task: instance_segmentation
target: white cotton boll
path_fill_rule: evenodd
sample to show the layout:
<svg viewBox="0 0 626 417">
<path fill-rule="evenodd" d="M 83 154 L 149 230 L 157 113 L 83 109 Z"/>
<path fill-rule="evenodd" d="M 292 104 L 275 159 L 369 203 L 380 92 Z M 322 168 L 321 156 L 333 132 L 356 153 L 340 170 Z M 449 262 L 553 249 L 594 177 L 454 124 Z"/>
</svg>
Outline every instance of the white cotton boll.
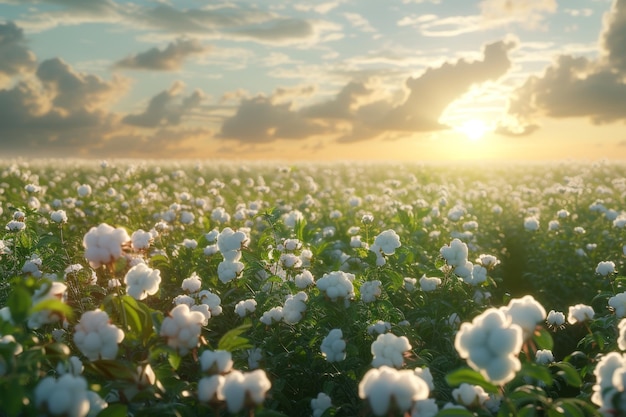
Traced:
<svg viewBox="0 0 626 417">
<path fill-rule="evenodd" d="M 441 285 L 441 279 L 437 277 L 426 277 L 426 275 L 423 275 L 420 279 L 419 281 L 421 290 L 427 292 L 433 291 L 436 290 L 439 285 Z M 406 277 L 405 279 L 405 286 L 406 284 Z"/>
<path fill-rule="evenodd" d="M 558 327 L 562 326 L 565 322 L 565 317 L 564 313 L 553 310 L 551 310 L 548 314 L 546 320 L 546 321 L 550 326 L 554 327 Z"/>
<path fill-rule="evenodd" d="M 413 371 L 409 370 L 398 370 L 384 366 L 383 367 L 370 369 L 364 376 L 359 384 L 359 397 L 363 399 L 367 399 L 372 411 L 375 415 L 380 416 L 387 414 L 392 401 L 401 413 L 408 411 L 416 401 L 428 399 L 429 391 L 428 387 L 424 381 L 415 375 Z"/>
<path fill-rule="evenodd" d="M 440 249 L 440 253 L 449 265 L 455 267 L 462 266 L 466 264 L 468 255 L 468 248 L 466 244 L 459 239 L 455 238 L 451 242 L 449 246 L 445 245 Z"/>
<path fill-rule="evenodd" d="M 209 245 L 204 248 L 203 252 L 205 256 L 211 256 L 219 252 L 217 245 Z"/>
<path fill-rule="evenodd" d="M 190 306 L 190 310 L 202 313 L 205 319 L 202 323 L 202 326 L 207 326 L 209 322 L 209 320 L 212 316 L 212 314 L 208 305 L 204 304 L 200 304 L 198 305 L 194 305 Z"/>
<path fill-rule="evenodd" d="M 191 276 L 183 280 L 181 286 L 182 289 L 190 293 L 194 293 L 200 290 L 202 283 L 201 279 L 200 278 L 197 274 L 196 272 L 193 272 Z"/>
<path fill-rule="evenodd" d="M 188 306 L 184 304 L 180 304 L 173 308 L 170 312 L 168 316 L 163 319 L 160 335 L 167 338 L 168 345 L 173 348 L 178 350 L 181 355 L 185 355 L 199 344 L 199 339 L 202 324 L 205 320 L 204 315 L 200 312 L 190 310 Z"/>
<path fill-rule="evenodd" d="M 614 392 L 613 383 L 613 376 L 616 371 L 622 368 L 626 367 L 626 357 L 622 354 L 615 352 L 610 352 L 600 358 L 594 370 L 594 375 L 596 378 L 596 383 L 593 387 L 593 393 L 591 398 L 592 402 L 599 406 L 611 406 L 610 401 Z M 605 395 L 608 397 L 605 405 Z"/>
<path fill-rule="evenodd" d="M 401 246 L 400 239 L 396 232 L 391 229 L 389 229 L 382 232 L 375 238 L 374 243 L 380 250 L 383 254 L 388 255 L 392 255 L 396 252 L 394 251 Z"/>
<path fill-rule="evenodd" d="M 300 258 L 294 254 L 292 253 L 283 253 L 282 255 L 281 253 L 279 260 L 283 268 L 287 269 L 294 268 L 298 268 L 301 266 L 302 262 Z"/>
<path fill-rule="evenodd" d="M 106 312 L 97 309 L 83 313 L 74 330 L 74 342 L 82 353 L 90 360 L 105 359 L 114 359 L 117 354 L 118 349 L 118 345 L 124 338 L 124 332 L 120 329 L 110 323 L 109 317 Z"/>
<path fill-rule="evenodd" d="M 353 274 L 341 271 L 335 271 L 324 274 L 324 276 L 318 280 L 316 282 L 317 287 L 322 291 L 333 301 L 335 301 L 339 298 L 346 299 L 350 299 L 354 298 L 354 291 L 353 282 L 355 278 Z"/>
<path fill-rule="evenodd" d="M 329 333 L 323 340 L 321 346 L 321 350 L 323 355 L 328 362 L 334 362 L 343 361 L 346 356 L 345 348 L 346 346 L 341 329 L 332 329 Z"/>
<path fill-rule="evenodd" d="M 205 350 L 200 357 L 201 368 L 203 372 L 208 372 L 222 374 L 229 372 L 233 366 L 233 362 L 231 353 L 227 351 L 223 350 L 217 350 L 213 351 L 209 350 Z"/>
<path fill-rule="evenodd" d="M 361 300 L 366 303 L 370 303 L 374 301 L 381 296 L 382 292 L 382 287 L 381 289 L 382 282 L 379 280 L 374 280 L 372 281 L 367 281 L 362 284 L 360 288 L 361 296 Z"/>
<path fill-rule="evenodd" d="M 69 373 L 63 375 L 57 379 L 49 376 L 41 380 L 35 388 L 35 404 L 39 408 L 47 407 L 49 414 L 57 416 L 78 417 L 85 417 L 89 411 L 89 400 L 87 396 L 88 389 L 86 380 L 81 376 L 75 376 Z"/>
<path fill-rule="evenodd" d="M 244 269 L 244 264 L 240 262 L 225 261 L 219 263 L 217 268 L 218 276 L 219 280 L 223 283 L 227 283 L 238 277 Z"/>
<path fill-rule="evenodd" d="M 465 383 L 462 383 L 460 386 L 452 391 L 452 395 L 456 402 L 459 404 L 469 408 L 481 407 L 485 403 L 489 397 L 482 387 Z"/>
<path fill-rule="evenodd" d="M 294 280 L 295 284 L 297 288 L 302 289 L 306 288 L 314 284 L 315 280 L 312 274 L 309 270 L 304 270 L 302 273 L 295 275 Z"/>
<path fill-rule="evenodd" d="M 546 312 L 543 306 L 530 295 L 529 295 L 516 299 L 512 299 L 506 307 L 502 307 L 503 312 L 510 317 L 511 321 L 523 328 L 525 338 L 531 337 L 537 325 L 546 319 Z"/>
<path fill-rule="evenodd" d="M 123 253 L 122 246 L 126 244 L 131 240 L 124 228 L 114 228 L 106 223 L 102 223 L 97 227 L 92 227 L 85 235 L 83 239 L 83 246 L 85 249 L 85 258 L 89 261 L 91 268 L 97 268 L 103 265 L 111 263 L 121 257 Z"/>
<path fill-rule="evenodd" d="M 259 320 L 264 324 L 268 326 L 272 325 L 274 323 L 281 321 L 283 318 L 283 309 L 280 305 L 272 308 L 264 313 Z"/>
<path fill-rule="evenodd" d="M 149 295 L 153 295 L 158 292 L 161 281 L 160 271 L 149 267 L 143 262 L 132 267 L 125 275 L 124 282 L 127 286 L 127 292 L 129 295 L 137 300 L 143 300 Z"/>
<path fill-rule="evenodd" d="M 304 216 L 303 213 L 298 210 L 293 210 L 288 213 L 284 214 L 282 217 L 283 223 L 284 221 L 285 226 L 291 229 L 295 229 L 296 223 L 304 220 Z"/>
<path fill-rule="evenodd" d="M 371 353 L 373 354 L 372 367 L 389 366 L 399 368 L 404 364 L 404 353 L 410 350 L 411 346 L 407 338 L 404 336 L 399 337 L 391 333 L 387 333 L 383 334 L 380 334 L 371 346 Z"/>
<path fill-rule="evenodd" d="M 185 238 L 182 243 L 182 246 L 186 247 L 184 248 L 192 249 L 192 250 L 196 248 L 198 244 L 196 240 L 195 239 L 191 239 Z"/>
<path fill-rule="evenodd" d="M 616 318 L 621 318 L 626 317 L 626 291 L 609 298 L 608 304 L 615 312 Z"/>
<path fill-rule="evenodd" d="M 6 224 L 5 229 L 12 232 L 17 232 L 22 230 L 26 228 L 26 224 L 25 223 L 21 221 L 11 220 Z"/>
<path fill-rule="evenodd" d="M 256 300 L 252 299 L 246 299 L 248 300 L 243 300 L 238 302 L 235 306 L 235 313 L 241 317 L 245 317 L 248 313 L 253 313 L 256 309 L 257 304 Z"/>
<path fill-rule="evenodd" d="M 614 262 L 610 261 L 601 261 L 603 262 L 599 262 L 596 268 L 595 272 L 600 275 L 604 276 L 608 276 L 608 275 L 616 272 Z"/>
<path fill-rule="evenodd" d="M 218 398 L 225 400 L 229 413 L 236 413 L 242 410 L 246 406 L 255 406 L 259 405 L 264 401 L 266 393 L 271 388 L 271 384 L 263 370 L 256 370 L 249 373 L 244 373 L 234 370 L 226 375 L 223 383 L 219 389 L 218 394 Z M 249 401 L 249 403 L 244 402 Z"/>
<path fill-rule="evenodd" d="M 89 196 L 92 193 L 92 189 L 90 185 L 88 184 L 82 184 L 77 187 L 77 194 L 82 198 Z"/>
<path fill-rule="evenodd" d="M 57 210 L 50 213 L 50 217 L 52 221 L 58 224 L 62 224 L 67 223 L 68 219 L 66 212 L 63 210 Z"/>
<path fill-rule="evenodd" d="M 551 363 L 554 362 L 554 358 L 553 354 L 551 350 L 543 349 L 539 349 L 535 354 L 535 362 L 542 365 L 546 365 Z"/>
<path fill-rule="evenodd" d="M 131 238 L 131 246 L 134 251 L 139 251 L 148 249 L 152 243 L 154 238 L 152 234 L 141 229 L 139 229 L 132 233 Z"/>
<path fill-rule="evenodd" d="M 221 302 L 221 298 L 216 294 L 215 294 L 210 291 L 206 290 L 201 290 L 197 296 L 201 303 L 208 305 L 212 316 L 219 316 L 222 312 Z"/>
<path fill-rule="evenodd" d="M 108 403 L 103 399 L 94 391 L 87 391 L 87 398 L 89 402 L 89 411 L 86 417 L 96 417 L 102 411 L 108 407 Z"/>
<path fill-rule="evenodd" d="M 210 377 L 202 377 L 198 383 L 197 391 L 198 393 L 198 400 L 202 402 L 207 403 L 217 399 L 217 394 L 224 382 L 224 376 L 220 375 L 213 375 Z"/>
<path fill-rule="evenodd" d="M 196 304 L 195 303 L 195 299 L 188 295 L 186 295 L 182 294 L 184 295 L 179 295 L 175 297 L 174 296 L 173 302 L 175 305 L 184 304 L 189 305 L 187 306 L 191 307 Z"/>
<path fill-rule="evenodd" d="M 431 372 L 429 368 L 427 367 L 425 368 L 416 368 L 414 371 L 415 375 L 421 379 L 426 383 L 428 387 L 431 391 L 435 389 L 434 380 Z"/>
<path fill-rule="evenodd" d="M 465 263 L 459 265 L 454 268 L 454 273 L 463 279 L 464 282 L 469 283 L 472 281 L 472 273 L 474 265 L 469 261 L 465 261 Z"/>
<path fill-rule="evenodd" d="M 618 348 L 623 351 L 626 350 L 626 319 L 623 319 L 619 322 L 618 327 L 618 336 L 617 340 L 618 344 Z"/>
<path fill-rule="evenodd" d="M 286 300 L 283 307 L 283 321 L 289 324 L 295 324 L 301 320 L 306 309 L 306 302 L 308 299 L 307 293 L 300 291 L 295 295 L 291 295 L 287 296 Z"/>
<path fill-rule="evenodd" d="M 247 239 L 247 236 L 241 231 L 234 232 L 231 228 L 227 227 L 217 236 L 217 244 L 219 249 L 221 253 L 232 251 L 239 251 Z"/>
<path fill-rule="evenodd" d="M 411 411 L 411 417 L 434 417 L 438 414 L 439 410 L 435 398 L 427 398 L 429 399 L 419 400 L 415 402 Z"/>
<path fill-rule="evenodd" d="M 536 231 L 539 229 L 540 225 L 539 221 L 536 217 L 532 216 L 530 217 L 526 217 L 524 220 L 524 228 L 529 231 Z"/>
<path fill-rule="evenodd" d="M 332 403 L 331 399 L 327 394 L 320 392 L 317 397 L 312 399 L 310 403 L 313 413 L 313 417 L 321 417 L 328 408 L 332 407 Z"/>
<path fill-rule="evenodd" d="M 216 207 L 211 213 L 211 220 L 221 224 L 228 223 L 230 220 L 230 216 L 223 207 Z"/>
<path fill-rule="evenodd" d="M 577 304 L 569 307 L 568 318 L 568 323 L 573 324 L 580 322 L 584 322 L 593 319 L 595 313 L 592 307 L 587 305 L 581 304 Z"/>
<path fill-rule="evenodd" d="M 371 325 L 368 326 L 367 330 L 368 334 L 372 335 L 375 334 L 382 334 L 390 330 L 391 329 L 391 325 L 390 323 L 385 321 L 380 320 L 375 323 Z"/>
<path fill-rule="evenodd" d="M 412 292 L 416 289 L 417 280 L 416 278 L 408 277 L 404 277 L 403 282 L 404 287 L 407 291 Z"/>
</svg>

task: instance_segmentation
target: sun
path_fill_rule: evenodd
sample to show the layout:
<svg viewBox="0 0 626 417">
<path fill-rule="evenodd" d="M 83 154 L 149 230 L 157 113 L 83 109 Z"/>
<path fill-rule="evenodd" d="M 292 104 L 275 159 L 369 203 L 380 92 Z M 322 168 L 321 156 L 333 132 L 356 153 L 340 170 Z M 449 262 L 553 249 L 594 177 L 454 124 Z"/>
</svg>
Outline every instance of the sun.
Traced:
<svg viewBox="0 0 626 417">
<path fill-rule="evenodd" d="M 457 128 L 458 131 L 463 134 L 471 141 L 477 141 L 484 137 L 485 134 L 492 130 L 483 120 L 477 119 L 471 119 L 466 121 Z"/>
</svg>

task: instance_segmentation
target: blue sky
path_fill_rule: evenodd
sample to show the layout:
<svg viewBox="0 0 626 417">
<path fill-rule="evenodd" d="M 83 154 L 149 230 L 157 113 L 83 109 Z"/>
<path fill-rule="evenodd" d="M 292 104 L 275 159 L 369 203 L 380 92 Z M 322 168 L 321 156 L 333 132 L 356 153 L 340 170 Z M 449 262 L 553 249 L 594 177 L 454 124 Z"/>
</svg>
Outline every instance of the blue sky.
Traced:
<svg viewBox="0 0 626 417">
<path fill-rule="evenodd" d="M 623 130 L 626 113 L 626 49 L 626 0 L 481 0 L 438 0 L 232 1 L 0 0 L 0 144 L 8 156 L 76 156 L 102 158 L 399 159 L 435 160 L 483 158 L 534 158 L 626 157 Z"/>
</svg>

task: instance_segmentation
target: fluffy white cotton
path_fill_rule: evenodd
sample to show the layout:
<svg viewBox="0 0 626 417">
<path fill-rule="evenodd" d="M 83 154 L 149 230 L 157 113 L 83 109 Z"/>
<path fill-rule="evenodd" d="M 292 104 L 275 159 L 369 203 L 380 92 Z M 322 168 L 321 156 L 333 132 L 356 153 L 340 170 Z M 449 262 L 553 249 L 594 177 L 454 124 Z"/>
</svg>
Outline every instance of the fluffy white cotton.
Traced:
<svg viewBox="0 0 626 417">
<path fill-rule="evenodd" d="M 255 299 L 248 299 L 240 301 L 236 304 L 234 309 L 236 314 L 243 318 L 244 317 L 250 313 L 253 313 L 256 309 L 257 303 Z"/>
<path fill-rule="evenodd" d="M 199 380 L 197 388 L 198 400 L 205 403 L 211 402 L 217 399 L 218 390 L 222 387 L 225 379 L 223 375 L 213 375 L 209 377 L 204 377 Z"/>
<path fill-rule="evenodd" d="M 618 348 L 623 351 L 625 351 L 626 349 L 626 319 L 622 319 L 618 324 L 618 336 L 617 340 L 618 344 Z"/>
<path fill-rule="evenodd" d="M 204 304 L 208 306 L 210 310 L 212 316 L 219 316 L 223 310 L 221 306 L 221 298 L 216 294 L 208 290 L 202 290 L 196 295 L 201 304 Z"/>
<path fill-rule="evenodd" d="M 283 318 L 283 310 L 282 306 L 278 306 L 272 308 L 264 313 L 259 320 L 264 324 L 268 326 L 272 325 L 274 323 L 281 321 Z"/>
<path fill-rule="evenodd" d="M 388 322 L 380 320 L 378 320 L 378 321 L 372 324 L 367 327 L 367 331 L 369 335 L 377 334 L 377 335 L 385 333 L 391 329 L 391 324 Z"/>
<path fill-rule="evenodd" d="M 313 413 L 313 417 L 321 417 L 326 410 L 332 406 L 332 402 L 330 397 L 326 394 L 321 392 L 317 396 L 317 397 L 312 399 L 310 403 Z"/>
<path fill-rule="evenodd" d="M 329 333 L 323 340 L 321 346 L 321 350 L 323 355 L 328 362 L 334 362 L 343 361 L 346 356 L 345 347 L 346 349 L 346 343 L 343 339 L 343 334 L 341 329 L 332 329 Z"/>
<path fill-rule="evenodd" d="M 139 229 L 132 233 L 131 238 L 130 236 L 131 242 L 131 246 L 135 251 L 139 251 L 148 249 L 152 243 L 154 238 L 152 234 L 141 229 Z"/>
<path fill-rule="evenodd" d="M 382 287 L 381 289 L 382 282 L 379 280 L 374 280 L 372 281 L 366 281 L 361 285 L 360 290 L 361 300 L 366 303 L 374 302 L 378 298 L 382 295 Z"/>
<path fill-rule="evenodd" d="M 295 284 L 297 288 L 302 289 L 306 288 L 314 284 L 315 280 L 312 274 L 309 270 L 303 270 L 302 273 L 295 275 L 294 280 Z"/>
<path fill-rule="evenodd" d="M 610 297 L 608 301 L 608 305 L 613 309 L 617 318 L 621 318 L 626 317 L 626 292 L 623 292 L 611 297 Z"/>
<path fill-rule="evenodd" d="M 236 413 L 240 411 L 245 407 L 255 407 L 262 404 L 268 391 L 271 387 L 271 383 L 267 377 L 264 370 L 257 370 L 247 373 L 243 373 L 237 370 L 233 370 L 224 377 L 224 382 L 218 389 L 218 398 L 226 402 L 229 413 Z"/>
<path fill-rule="evenodd" d="M 353 282 L 355 278 L 353 274 L 340 271 L 334 271 L 329 273 L 324 274 L 323 277 L 317 280 L 316 284 L 320 291 L 324 292 L 328 298 L 334 301 L 338 299 L 350 299 L 354 298 L 354 291 Z"/>
<path fill-rule="evenodd" d="M 289 324 L 294 324 L 298 322 L 302 319 L 303 315 L 306 310 L 306 301 L 308 300 L 308 296 L 305 292 L 301 291 L 294 295 L 288 295 L 285 302 L 282 310 L 283 314 L 283 321 Z"/>
<path fill-rule="evenodd" d="M 455 347 L 460 356 L 465 359 L 472 368 L 478 371 L 487 379 L 496 384 L 503 384 L 514 378 L 515 374 L 522 366 L 517 356 L 523 343 L 523 331 L 521 327 L 511 322 L 511 318 L 502 311 L 494 308 L 490 308 L 474 318 L 472 323 L 463 323 L 455 337 Z"/>
<path fill-rule="evenodd" d="M 439 410 L 438 406 L 434 398 L 426 398 L 428 399 L 419 400 L 415 402 L 411 410 L 411 417 L 434 417 L 438 414 Z"/>
<path fill-rule="evenodd" d="M 547 322 L 549 326 L 557 328 L 562 326 L 565 322 L 565 317 L 564 313 L 553 310 L 550 310 L 550 311 L 547 316 L 546 321 Z"/>
<path fill-rule="evenodd" d="M 541 323 L 546 319 L 546 312 L 543 306 L 530 295 L 527 295 L 521 298 L 512 299 L 506 307 L 501 307 L 501 309 L 506 315 L 510 317 L 512 323 L 519 325 L 523 329 L 525 338 L 532 336 L 536 326 Z"/>
<path fill-rule="evenodd" d="M 143 300 L 149 295 L 153 295 L 158 292 L 161 281 L 160 271 L 157 269 L 152 269 L 143 263 L 139 263 L 131 268 L 125 275 L 124 282 L 127 286 L 126 291 L 132 297 L 137 300 Z"/>
<path fill-rule="evenodd" d="M 626 373 L 626 357 L 622 354 L 615 352 L 610 352 L 600 358 L 594 370 L 594 374 L 596 378 L 596 382 L 593 388 L 593 393 L 591 397 L 592 402 L 600 406 L 600 412 L 604 415 L 613 415 L 615 410 L 613 404 L 614 396 L 623 394 L 625 390 L 624 383 L 624 377 Z"/>
<path fill-rule="evenodd" d="M 185 291 L 189 293 L 194 293 L 199 291 L 201 287 L 202 283 L 201 279 L 200 278 L 197 274 L 196 272 L 193 272 L 191 276 L 182 280 L 181 288 Z"/>
<path fill-rule="evenodd" d="M 130 238 L 124 228 L 115 228 L 105 223 L 101 223 L 98 227 L 92 227 L 85 235 L 83 239 L 83 246 L 85 249 L 85 258 L 88 260 L 91 267 L 95 268 L 112 263 L 123 255 L 123 246 L 130 242 Z"/>
<path fill-rule="evenodd" d="M 456 403 L 468 408 L 477 408 L 482 407 L 489 397 L 482 387 L 465 383 L 462 383 L 460 386 L 452 391 L 452 396 L 456 402 Z"/>
<path fill-rule="evenodd" d="M 402 414 L 410 410 L 413 405 L 418 401 L 428 399 L 429 391 L 427 384 L 420 378 L 411 370 L 397 370 L 393 368 L 382 366 L 383 367 L 370 369 L 364 376 L 359 384 L 359 397 L 363 399 L 367 399 L 373 413 L 378 416 L 382 416 L 387 414 L 393 404 L 395 410 L 398 410 Z"/>
<path fill-rule="evenodd" d="M 62 224 L 67 223 L 68 219 L 66 212 L 63 210 L 57 210 L 50 213 L 50 217 L 52 221 L 58 224 Z"/>
<path fill-rule="evenodd" d="M 115 359 L 118 350 L 118 346 L 123 340 L 125 335 L 122 330 L 110 323 L 108 314 L 104 311 L 98 309 L 83 313 L 79 321 L 75 326 L 73 340 L 78 348 L 89 360 L 106 359 Z"/>
<path fill-rule="evenodd" d="M 543 349 L 539 349 L 535 354 L 535 362 L 542 365 L 546 365 L 550 363 L 554 362 L 554 358 L 553 354 L 551 350 Z"/>
<path fill-rule="evenodd" d="M 393 255 L 396 249 L 400 247 L 401 245 L 400 239 L 397 233 L 393 229 L 389 229 L 382 232 L 375 237 L 374 242 L 370 250 L 375 251 L 372 248 L 376 247 L 382 254 L 387 255 Z"/>
<path fill-rule="evenodd" d="M 227 227 L 217 236 L 217 246 L 225 261 L 235 262 L 239 260 L 241 256 L 240 250 L 247 240 L 246 234 L 241 231 L 234 232 L 231 228 Z"/>
<path fill-rule="evenodd" d="M 419 281 L 421 290 L 427 292 L 434 291 L 442 282 L 440 278 L 436 277 L 428 277 L 424 274 L 420 279 Z M 407 285 L 406 278 L 405 279 L 405 286 Z"/>
<path fill-rule="evenodd" d="M 374 367 L 388 366 L 391 367 L 400 368 L 404 363 L 404 353 L 410 350 L 411 346 L 408 340 L 404 335 L 399 337 L 391 333 L 385 333 L 379 335 L 375 341 L 371 344 L 371 352 L 373 356 L 372 365 Z"/>
<path fill-rule="evenodd" d="M 244 268 L 244 264 L 240 262 L 224 260 L 218 264 L 217 272 L 219 280 L 223 283 L 227 283 L 235 279 L 240 276 Z"/>
<path fill-rule="evenodd" d="M 233 364 L 232 356 L 230 352 L 223 350 L 204 350 L 200 357 L 201 371 L 213 374 L 224 374 L 231 371 Z"/>
<path fill-rule="evenodd" d="M 595 272 L 600 275 L 605 276 L 612 274 L 616 272 L 614 262 L 610 261 L 603 261 L 599 262 L 596 268 Z"/>
<path fill-rule="evenodd" d="M 51 376 L 43 378 L 37 385 L 34 391 L 36 406 L 41 409 L 46 408 L 49 415 L 57 416 L 78 417 L 83 417 L 88 414 L 90 405 L 88 397 L 88 389 L 86 380 L 81 376 L 75 376 L 70 373 L 66 373 L 57 379 Z"/>
<path fill-rule="evenodd" d="M 539 229 L 540 225 L 539 220 L 537 217 L 532 216 L 530 217 L 526 217 L 524 220 L 524 228 L 529 231 L 536 231 Z"/>
<path fill-rule="evenodd" d="M 569 307 L 568 316 L 568 321 L 570 324 L 574 324 L 578 322 L 584 322 L 593 319 L 595 313 L 592 307 L 584 304 L 578 304 Z"/>
<path fill-rule="evenodd" d="M 455 238 L 451 242 L 449 246 L 445 245 L 440 249 L 440 253 L 446 261 L 449 266 L 455 267 L 462 266 L 466 264 L 468 256 L 468 248 L 466 244 L 459 239 Z"/>
<path fill-rule="evenodd" d="M 160 335 L 165 337 L 169 346 L 177 350 L 182 356 L 199 345 L 199 339 L 202 325 L 205 320 L 205 316 L 201 312 L 193 311 L 185 304 L 180 304 L 173 308 L 170 312 L 168 316 L 164 318 L 161 327 Z"/>
</svg>

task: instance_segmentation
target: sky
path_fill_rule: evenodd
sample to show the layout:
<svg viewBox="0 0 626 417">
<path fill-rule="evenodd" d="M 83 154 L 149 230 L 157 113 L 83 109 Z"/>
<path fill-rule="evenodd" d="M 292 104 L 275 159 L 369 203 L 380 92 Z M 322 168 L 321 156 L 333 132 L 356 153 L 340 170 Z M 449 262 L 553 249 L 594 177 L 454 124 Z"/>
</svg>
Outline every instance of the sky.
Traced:
<svg viewBox="0 0 626 417">
<path fill-rule="evenodd" d="M 0 0 L 0 157 L 152 158 L 315 161 L 352 160 L 408 161 L 626 159 L 626 0 L 269 0 L 255 1 L 145 0 Z"/>
</svg>

